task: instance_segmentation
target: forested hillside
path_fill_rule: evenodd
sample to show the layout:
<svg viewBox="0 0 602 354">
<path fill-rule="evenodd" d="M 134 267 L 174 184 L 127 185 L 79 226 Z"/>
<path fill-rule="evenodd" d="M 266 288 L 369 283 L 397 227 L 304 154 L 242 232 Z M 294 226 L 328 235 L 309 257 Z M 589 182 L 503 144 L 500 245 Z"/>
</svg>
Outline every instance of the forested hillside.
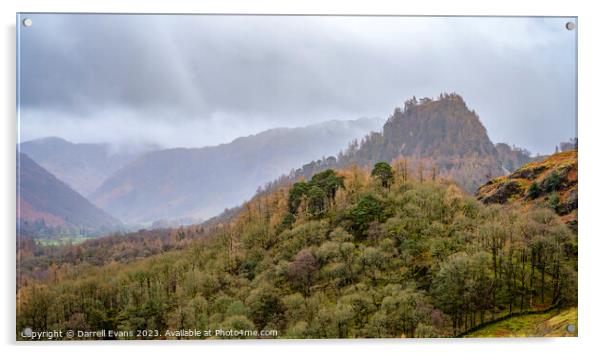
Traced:
<svg viewBox="0 0 602 354">
<path fill-rule="evenodd" d="M 175 243 L 179 237 L 188 244 L 182 248 L 170 247 L 164 252 L 141 259 L 106 256 L 98 265 L 83 256 L 74 261 L 54 257 L 47 271 L 36 270 L 36 282 L 22 281 L 17 296 L 17 329 L 114 329 L 119 330 L 156 329 L 159 337 L 178 338 L 166 334 L 166 329 L 276 329 L 280 338 L 430 337 L 453 336 L 506 314 L 575 304 L 577 293 L 577 237 L 549 207 L 534 207 L 525 211 L 518 205 L 484 205 L 453 184 L 428 175 L 411 164 L 400 173 L 386 163 L 379 163 L 367 170 L 356 166 L 339 170 L 326 170 L 308 179 L 260 193 L 240 208 L 230 219 L 207 228 L 189 227 L 173 233 Z M 84 255 L 89 245 L 84 242 L 79 250 Z"/>
</svg>

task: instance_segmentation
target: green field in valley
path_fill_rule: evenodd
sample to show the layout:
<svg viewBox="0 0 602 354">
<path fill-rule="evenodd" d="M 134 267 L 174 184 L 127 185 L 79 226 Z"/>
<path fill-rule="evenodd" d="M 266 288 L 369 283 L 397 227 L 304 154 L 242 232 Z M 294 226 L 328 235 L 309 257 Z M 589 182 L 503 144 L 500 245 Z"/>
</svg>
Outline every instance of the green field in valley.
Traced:
<svg viewBox="0 0 602 354">
<path fill-rule="evenodd" d="M 71 244 L 76 245 L 74 244 L 79 244 L 91 239 L 96 238 L 91 236 L 69 235 L 63 235 L 65 236 L 60 236 L 49 238 L 40 238 L 36 239 L 36 243 L 41 246 L 58 246 Z"/>
</svg>

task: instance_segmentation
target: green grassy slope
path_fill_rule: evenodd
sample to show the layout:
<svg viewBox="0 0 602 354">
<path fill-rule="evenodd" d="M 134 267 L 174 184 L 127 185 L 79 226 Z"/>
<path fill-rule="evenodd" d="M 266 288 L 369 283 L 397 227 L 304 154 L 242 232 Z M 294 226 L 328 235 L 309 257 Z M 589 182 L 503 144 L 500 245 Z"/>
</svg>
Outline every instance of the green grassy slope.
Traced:
<svg viewBox="0 0 602 354">
<path fill-rule="evenodd" d="M 577 307 L 572 307 L 558 310 L 553 310 L 547 313 L 541 314 L 526 315 L 512 318 L 487 326 L 468 335 L 465 337 L 574 337 L 578 335 L 577 316 Z M 575 330 L 571 332 L 566 328 L 571 324 L 575 326 Z"/>
</svg>

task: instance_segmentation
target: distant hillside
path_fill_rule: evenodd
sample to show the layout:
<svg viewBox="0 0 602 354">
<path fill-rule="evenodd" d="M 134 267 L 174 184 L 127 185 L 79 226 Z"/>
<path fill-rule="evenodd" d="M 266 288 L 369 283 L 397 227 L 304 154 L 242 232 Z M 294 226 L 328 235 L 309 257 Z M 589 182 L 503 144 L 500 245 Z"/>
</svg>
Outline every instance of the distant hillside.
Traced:
<svg viewBox="0 0 602 354">
<path fill-rule="evenodd" d="M 295 175 L 307 178 L 313 174 L 327 168 L 339 168 L 355 164 L 369 166 L 380 161 L 395 162 L 397 169 L 402 165 L 411 165 L 418 168 L 425 179 L 434 176 L 454 180 L 468 191 L 473 192 L 483 183 L 492 177 L 504 175 L 531 159 L 527 150 L 512 148 L 506 144 L 494 145 L 488 137 L 486 130 L 473 110 L 469 110 L 461 96 L 453 93 L 440 95 L 436 100 L 425 98 L 419 100 L 413 98 L 405 102 L 404 109 L 396 108 L 384 126 L 382 133 L 372 133 L 360 142 L 352 142 L 346 152 L 336 158 L 332 157 L 326 160 L 313 162 L 296 171 Z"/>
<path fill-rule="evenodd" d="M 524 149 L 509 146 L 508 144 L 503 143 L 499 143 L 495 145 L 498 156 L 498 160 L 501 164 L 503 169 L 509 173 L 516 170 L 523 165 L 530 162 L 534 161 L 535 158 L 530 156 L 530 152 Z"/>
<path fill-rule="evenodd" d="M 554 210 L 562 219 L 566 223 L 576 230 L 577 224 L 578 194 L 578 157 L 577 149 L 554 154 L 542 161 L 529 163 L 520 168 L 508 176 L 500 177 L 492 180 L 479 188 L 476 194 L 478 199 L 487 204 L 496 203 L 519 203 L 525 206 L 540 205 L 546 206 Z"/>
<path fill-rule="evenodd" d="M 283 128 L 273 129 L 251 136 L 239 138 L 230 143 L 211 147 L 185 149 L 181 148 L 156 151 L 145 154 L 118 171 L 103 183 L 90 197 L 95 203 L 127 223 L 143 223 L 158 220 L 190 216 L 206 218 L 217 214 L 227 207 L 232 207 L 253 196 L 259 186 L 274 179 L 307 161 L 336 153 L 345 148 L 349 141 L 381 128 L 383 122 L 379 119 L 360 119 L 355 121 L 333 121 L 301 128 Z"/>
<path fill-rule="evenodd" d="M 26 155 L 20 152 L 17 157 L 17 221 L 19 234 L 33 236 L 46 235 L 51 236 L 58 233 L 95 233 L 112 230 L 121 225 L 119 221 L 95 206 L 64 183 L 45 170 Z"/>
<path fill-rule="evenodd" d="M 113 151 L 108 144 L 76 144 L 57 137 L 49 137 L 21 143 L 19 147 L 20 151 L 28 155 L 41 166 L 81 194 L 87 196 L 99 187 L 106 178 L 142 153 L 154 149 L 151 145 L 136 150 L 124 151 Z"/>
</svg>

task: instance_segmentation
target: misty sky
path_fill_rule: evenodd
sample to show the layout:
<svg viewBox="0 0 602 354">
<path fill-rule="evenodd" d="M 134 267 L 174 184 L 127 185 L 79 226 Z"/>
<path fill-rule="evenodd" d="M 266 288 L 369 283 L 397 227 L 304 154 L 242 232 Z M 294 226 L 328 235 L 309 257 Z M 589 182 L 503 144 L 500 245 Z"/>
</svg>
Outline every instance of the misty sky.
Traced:
<svg viewBox="0 0 602 354">
<path fill-rule="evenodd" d="M 508 142 L 537 153 L 550 153 L 558 143 L 575 136 L 576 86 L 576 31 L 567 31 L 564 26 L 569 19 L 553 18 L 308 17 L 279 16 L 54 15 L 32 14 L 33 26 L 20 29 L 20 141 L 47 136 L 59 136 L 74 142 L 157 143 L 167 147 L 213 145 L 274 127 L 306 125 L 332 119 L 356 119 L 362 117 L 386 117 L 409 97 L 437 96 L 442 92 L 455 91 L 463 96 L 469 107 L 477 111 L 493 142 Z"/>
</svg>

